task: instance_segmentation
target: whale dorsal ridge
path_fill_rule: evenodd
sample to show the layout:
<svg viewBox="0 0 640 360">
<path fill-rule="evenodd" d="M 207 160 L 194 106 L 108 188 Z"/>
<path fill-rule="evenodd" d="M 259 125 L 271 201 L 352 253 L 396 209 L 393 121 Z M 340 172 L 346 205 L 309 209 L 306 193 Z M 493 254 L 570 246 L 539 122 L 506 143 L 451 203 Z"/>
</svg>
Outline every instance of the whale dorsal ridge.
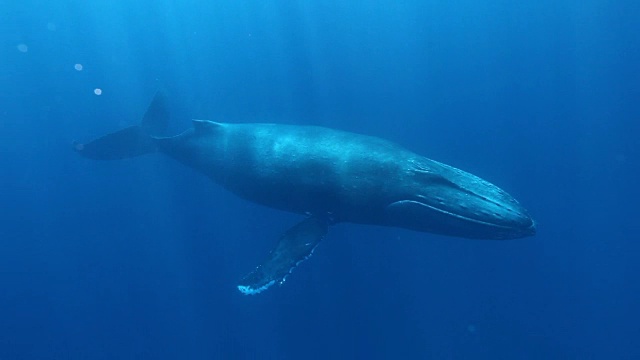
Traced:
<svg viewBox="0 0 640 360">
<path fill-rule="evenodd" d="M 208 133 L 215 132 L 223 128 L 224 124 L 208 120 L 203 120 L 193 119 L 192 121 L 193 127 L 196 133 Z"/>
</svg>

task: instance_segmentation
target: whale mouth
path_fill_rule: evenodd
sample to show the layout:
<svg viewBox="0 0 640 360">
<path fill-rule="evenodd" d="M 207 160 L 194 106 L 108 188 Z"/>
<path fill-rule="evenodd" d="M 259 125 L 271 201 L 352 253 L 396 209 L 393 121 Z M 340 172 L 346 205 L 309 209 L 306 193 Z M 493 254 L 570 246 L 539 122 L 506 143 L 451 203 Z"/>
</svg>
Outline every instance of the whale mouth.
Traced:
<svg viewBox="0 0 640 360">
<path fill-rule="evenodd" d="M 512 226 L 502 225 L 495 222 L 485 221 L 467 216 L 460 214 L 454 213 L 441 208 L 436 207 L 423 203 L 419 203 L 425 206 L 431 208 L 432 210 L 437 211 L 443 214 L 457 218 L 470 223 L 475 223 L 479 225 L 496 227 L 502 229 L 510 229 L 514 227 Z M 531 218 L 531 225 L 525 228 L 533 228 L 535 232 L 535 226 Z"/>
<path fill-rule="evenodd" d="M 483 209 L 476 212 L 465 207 L 467 211 L 455 212 L 445 206 L 439 207 L 421 201 L 411 200 L 400 200 L 387 206 L 390 224 L 420 231 L 427 231 L 452 236 L 485 239 L 515 239 L 535 235 L 536 231 L 535 223 L 524 211 L 505 211 L 509 216 L 496 212 L 490 212 Z"/>
<path fill-rule="evenodd" d="M 518 238 L 535 235 L 536 231 L 535 223 L 524 208 L 514 199 L 507 195 L 506 201 L 499 201 L 479 196 L 475 202 L 470 202 L 465 206 L 455 203 L 448 208 L 445 206 L 441 207 L 426 205 L 448 216 L 459 219 L 464 222 L 470 227 L 478 227 L 479 233 L 492 233 L 495 238 L 501 239 Z"/>
</svg>

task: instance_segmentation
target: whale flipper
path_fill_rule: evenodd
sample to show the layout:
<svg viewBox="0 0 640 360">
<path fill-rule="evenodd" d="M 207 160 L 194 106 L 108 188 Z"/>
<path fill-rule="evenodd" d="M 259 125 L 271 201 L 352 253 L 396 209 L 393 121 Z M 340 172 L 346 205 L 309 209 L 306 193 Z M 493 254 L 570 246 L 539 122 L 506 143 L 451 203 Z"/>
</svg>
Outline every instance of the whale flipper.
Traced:
<svg viewBox="0 0 640 360">
<path fill-rule="evenodd" d="M 245 294 L 250 295 L 260 293 L 276 283 L 280 283 L 284 282 L 287 275 L 300 263 L 308 258 L 313 252 L 315 248 L 327 233 L 328 223 L 326 220 L 316 217 L 309 217 L 291 228 L 284 233 L 278 242 L 276 248 L 272 250 L 266 260 L 254 270 L 243 278 L 238 286 L 238 290 Z"/>
<path fill-rule="evenodd" d="M 106 135 L 84 144 L 77 142 L 73 142 L 74 150 L 84 157 L 100 160 L 115 160 L 129 158 L 155 152 L 157 148 L 154 136 L 163 136 L 168 126 L 169 118 L 169 113 L 163 93 L 159 91 L 155 96 L 144 115 L 140 125 L 132 126 L 126 128 Z"/>
</svg>

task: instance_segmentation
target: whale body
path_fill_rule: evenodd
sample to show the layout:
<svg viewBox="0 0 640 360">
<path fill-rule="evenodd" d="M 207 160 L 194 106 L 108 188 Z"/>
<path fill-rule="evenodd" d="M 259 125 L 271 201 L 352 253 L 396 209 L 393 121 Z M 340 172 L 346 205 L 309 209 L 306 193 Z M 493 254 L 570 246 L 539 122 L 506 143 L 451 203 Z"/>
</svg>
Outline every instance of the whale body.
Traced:
<svg viewBox="0 0 640 360">
<path fill-rule="evenodd" d="M 343 222 L 398 227 L 412 230 L 466 238 L 487 239 L 512 239 L 535 235 L 536 227 L 528 212 L 510 195 L 496 186 L 472 174 L 422 156 L 384 139 L 321 127 L 257 123 L 233 124 L 193 119 L 193 127 L 179 135 L 170 137 L 159 136 L 166 128 L 168 114 L 163 95 L 158 93 L 151 104 L 140 125 L 127 128 L 83 144 L 75 143 L 75 150 L 85 157 L 102 160 L 119 159 L 157 152 L 163 153 L 204 174 L 215 182 L 244 199 L 273 208 L 305 215 L 305 219 L 284 233 L 265 261 L 241 280 L 238 289 L 246 294 L 258 293 L 276 283 L 282 283 L 291 270 L 310 255 L 327 232 L 328 225 Z"/>
</svg>

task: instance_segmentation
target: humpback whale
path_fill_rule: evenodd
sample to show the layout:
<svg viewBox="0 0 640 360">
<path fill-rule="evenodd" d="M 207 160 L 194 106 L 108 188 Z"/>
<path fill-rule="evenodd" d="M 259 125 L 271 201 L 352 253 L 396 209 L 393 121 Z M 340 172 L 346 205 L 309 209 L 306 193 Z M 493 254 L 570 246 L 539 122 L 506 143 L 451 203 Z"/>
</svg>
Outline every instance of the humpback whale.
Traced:
<svg viewBox="0 0 640 360">
<path fill-rule="evenodd" d="M 486 239 L 512 239 L 535 235 L 535 223 L 525 209 L 510 195 L 496 186 L 476 176 L 448 165 L 429 159 L 384 139 L 321 127 L 258 123 L 233 124 L 194 119 L 191 128 L 176 136 L 166 136 L 169 114 L 164 95 L 158 91 L 140 123 L 85 143 L 74 143 L 74 150 L 86 158 L 102 160 L 122 159 L 153 153 L 165 154 L 209 177 L 213 181 L 244 199 L 270 207 L 304 215 L 304 219 L 284 233 L 266 259 L 240 281 L 237 287 L 243 294 L 256 294 L 277 283 L 282 284 L 290 272 L 311 254 L 325 236 L 330 225 L 342 222 L 387 226 L 465 238 Z"/>
</svg>

